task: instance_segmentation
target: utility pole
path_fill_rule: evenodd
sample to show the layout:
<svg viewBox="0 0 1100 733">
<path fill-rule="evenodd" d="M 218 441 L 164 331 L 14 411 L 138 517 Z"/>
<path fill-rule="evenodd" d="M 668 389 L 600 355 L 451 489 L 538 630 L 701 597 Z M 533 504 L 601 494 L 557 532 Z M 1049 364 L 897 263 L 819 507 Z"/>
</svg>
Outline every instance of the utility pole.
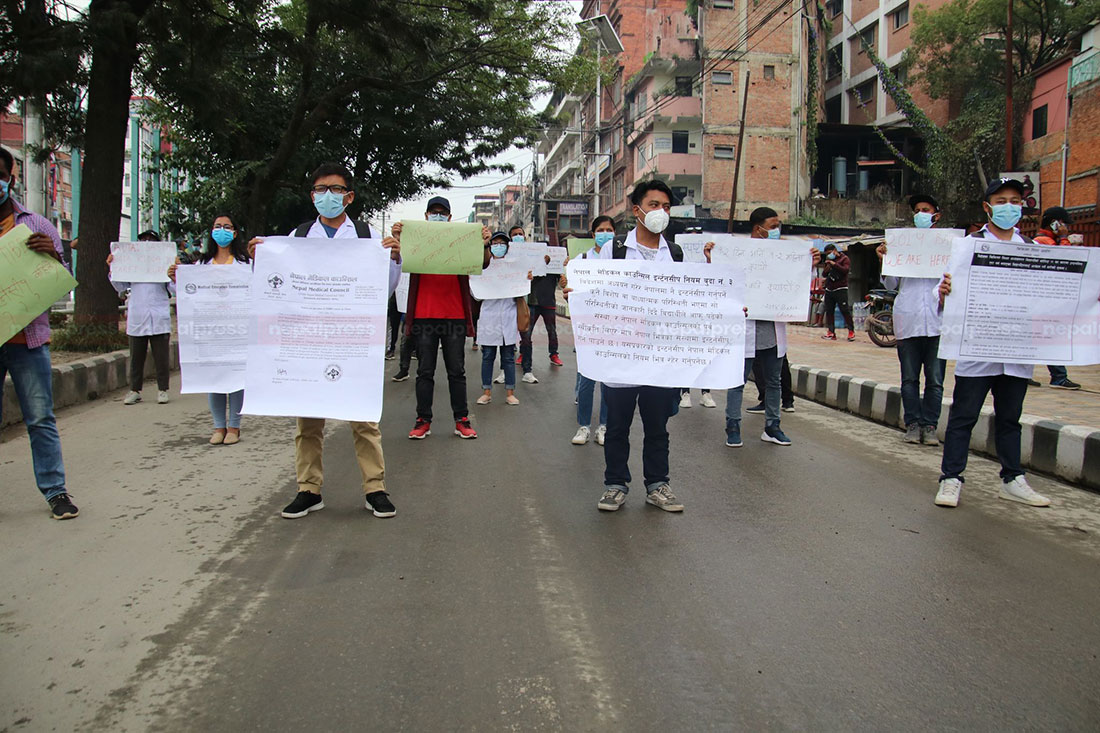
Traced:
<svg viewBox="0 0 1100 733">
<path fill-rule="evenodd" d="M 737 148 L 735 158 L 735 163 L 727 232 L 733 233 L 740 165 L 742 155 L 747 109 L 747 102 L 751 70 L 747 69 L 742 94 L 742 107 Z"/>
<path fill-rule="evenodd" d="M 1012 171 L 1014 166 L 1013 155 L 1013 140 L 1014 136 L 1013 121 L 1013 80 L 1014 76 L 1013 65 L 1013 0 L 1008 0 L 1007 7 L 1007 23 L 1005 43 L 1006 57 L 1006 113 L 1006 152 L 1005 171 Z"/>
</svg>

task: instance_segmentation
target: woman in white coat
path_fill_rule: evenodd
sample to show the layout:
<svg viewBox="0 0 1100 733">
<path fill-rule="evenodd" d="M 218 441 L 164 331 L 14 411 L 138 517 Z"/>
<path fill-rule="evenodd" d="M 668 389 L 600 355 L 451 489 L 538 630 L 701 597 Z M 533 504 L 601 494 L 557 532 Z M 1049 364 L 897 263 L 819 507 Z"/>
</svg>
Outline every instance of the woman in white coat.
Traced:
<svg viewBox="0 0 1100 733">
<path fill-rule="evenodd" d="M 499 349 L 506 390 L 506 404 L 518 405 L 519 401 L 514 392 L 516 383 L 515 349 L 520 337 L 518 325 L 518 307 L 516 298 L 482 300 L 476 335 L 476 344 L 481 347 L 482 359 L 482 385 L 484 392 L 475 402 L 480 406 L 491 402 L 491 388 L 495 361 Z M 490 240 L 485 257 L 485 267 L 492 267 L 493 261 L 503 259 L 507 254 L 509 246 L 507 233 L 497 231 Z"/>
</svg>

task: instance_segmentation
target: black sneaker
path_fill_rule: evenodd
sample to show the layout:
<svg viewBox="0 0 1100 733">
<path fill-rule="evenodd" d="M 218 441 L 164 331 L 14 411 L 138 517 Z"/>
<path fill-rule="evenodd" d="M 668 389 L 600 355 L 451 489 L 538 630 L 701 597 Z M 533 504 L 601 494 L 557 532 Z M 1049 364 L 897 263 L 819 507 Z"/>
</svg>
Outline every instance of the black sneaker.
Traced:
<svg viewBox="0 0 1100 733">
<path fill-rule="evenodd" d="M 365 508 L 373 511 L 374 516 L 384 518 L 392 517 L 396 515 L 396 510 L 385 491 L 379 491 L 366 494 L 365 499 Z"/>
<path fill-rule="evenodd" d="M 1040 382 L 1032 378 L 1030 378 L 1026 381 L 1028 381 L 1028 385 L 1031 387 L 1038 387 L 1042 386 Z"/>
<path fill-rule="evenodd" d="M 748 408 L 744 411 L 750 414 L 764 414 L 766 410 L 765 404 L 761 402 L 753 407 Z"/>
<path fill-rule="evenodd" d="M 299 491 L 293 501 L 282 511 L 281 516 L 285 518 L 294 519 L 303 517 L 310 513 L 324 508 L 322 496 L 308 491 Z"/>
<path fill-rule="evenodd" d="M 1072 390 L 1077 390 L 1081 389 L 1081 385 L 1068 379 L 1066 379 L 1056 383 L 1051 381 L 1050 387 L 1057 389 Z"/>
<path fill-rule="evenodd" d="M 79 510 L 72 502 L 70 497 L 67 493 L 63 493 L 51 498 L 48 502 L 51 508 L 51 518 L 58 520 L 62 520 L 74 518 L 79 515 Z"/>
<path fill-rule="evenodd" d="M 391 381 L 396 382 L 400 382 L 408 380 L 410 377 L 408 370 L 401 370 L 393 376 Z"/>
</svg>

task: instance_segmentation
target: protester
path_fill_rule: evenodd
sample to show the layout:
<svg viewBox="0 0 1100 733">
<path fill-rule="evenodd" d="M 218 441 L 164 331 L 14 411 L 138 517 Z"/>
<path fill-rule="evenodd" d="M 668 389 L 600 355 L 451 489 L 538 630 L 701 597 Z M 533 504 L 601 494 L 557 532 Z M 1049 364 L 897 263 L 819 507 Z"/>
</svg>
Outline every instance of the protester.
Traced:
<svg viewBox="0 0 1100 733">
<path fill-rule="evenodd" d="M 518 362 L 522 366 L 524 382 L 533 384 L 539 382 L 533 373 L 533 355 L 532 338 L 536 322 L 542 318 L 547 334 L 550 365 L 561 367 L 563 363 L 558 354 L 559 345 L 556 327 L 557 304 L 556 290 L 560 275 L 554 274 L 533 277 L 531 293 L 528 301 L 530 306 L 530 325 L 527 331 L 521 334 L 520 357 Z M 517 226 L 509 230 L 512 236 L 524 234 L 522 228 Z M 549 264 L 549 256 L 545 259 Z"/>
<path fill-rule="evenodd" d="M 752 319 L 753 314 L 746 309 L 745 361 L 744 366 L 745 377 L 752 373 L 754 362 L 761 361 L 763 368 L 764 400 L 765 408 L 765 427 L 760 437 L 761 441 L 773 443 L 782 446 L 790 446 L 791 441 L 780 428 L 780 414 L 782 399 L 782 358 L 786 354 L 787 346 L 785 323 Z M 744 388 L 743 384 L 727 390 L 726 420 L 725 424 L 726 438 L 725 444 L 729 447 L 741 447 L 741 411 Z M 777 240 L 781 238 L 781 221 L 777 211 L 767 207 L 759 207 L 750 213 L 751 238 Z M 704 247 L 704 255 L 709 263 L 714 243 L 709 241 Z"/>
<path fill-rule="evenodd" d="M 77 517 L 79 512 L 66 488 L 66 479 L 60 440 L 53 408 L 49 313 L 48 309 L 0 346 L 0 387 L 4 383 L 6 375 L 10 374 L 29 439 L 36 485 L 49 505 L 52 519 L 63 520 Z M 0 237 L 19 225 L 26 225 L 32 233 L 26 243 L 28 249 L 58 261 L 68 269 L 60 236 L 54 226 L 43 216 L 28 211 L 13 198 L 11 189 L 15 176 L 14 157 L 7 149 L 0 147 Z M 10 470 L 6 470 L 6 478 L 11 479 Z"/>
<path fill-rule="evenodd" d="M 176 241 L 177 251 L 176 257 L 178 264 L 193 264 L 196 260 L 192 249 L 184 239 L 181 239 Z"/>
<path fill-rule="evenodd" d="M 405 332 L 414 338 L 418 361 L 416 384 L 417 418 L 408 438 L 420 440 L 431 434 L 432 411 L 436 365 L 441 346 L 448 380 L 451 407 L 455 423 L 454 434 L 465 439 L 475 439 L 477 435 L 468 418 L 464 356 L 465 337 L 474 334 L 468 276 L 412 273 L 410 280 Z M 424 218 L 430 222 L 447 222 L 452 218 L 449 200 L 437 195 L 429 200 Z M 393 227 L 393 236 L 400 240 L 402 225 L 399 221 Z M 489 242 L 489 230 L 483 227 L 483 240 Z"/>
<path fill-rule="evenodd" d="M 483 405 L 491 403 L 491 389 L 495 360 L 499 349 L 506 393 L 506 404 L 518 405 L 519 401 L 514 393 L 516 384 L 515 371 L 515 347 L 520 337 L 519 325 L 523 315 L 519 310 L 518 302 L 523 297 L 491 299 L 481 302 L 481 315 L 475 341 L 482 351 L 482 366 L 481 371 L 483 392 L 476 404 Z M 506 257 L 509 249 L 508 235 L 503 232 L 496 232 L 486 247 L 484 268 L 492 267 L 492 262 Z"/>
<path fill-rule="evenodd" d="M 387 337 L 386 350 L 384 356 L 385 360 L 392 360 L 396 358 L 395 353 L 398 339 L 403 321 L 403 318 L 398 306 L 396 293 L 391 295 L 388 302 L 387 323 Z"/>
<path fill-rule="evenodd" d="M 390 380 L 394 382 L 400 382 L 407 381 L 410 377 L 410 368 L 412 359 L 415 358 L 415 341 L 406 331 L 407 313 L 400 313 L 399 344 L 397 349 L 399 362 L 398 370 Z M 400 304 L 396 302 L 396 293 L 393 298 L 394 306 L 400 309 Z M 407 301 L 405 307 L 407 312 Z"/>
<path fill-rule="evenodd" d="M 290 235 L 315 239 L 366 239 L 377 240 L 378 236 L 366 223 L 352 220 L 345 211 L 355 198 L 353 176 L 344 166 L 334 163 L 322 163 L 310 177 L 310 196 L 319 216 L 298 226 Z M 323 484 L 323 451 L 325 418 L 298 418 L 295 440 L 295 457 L 298 491 L 296 497 L 281 513 L 284 518 L 295 519 L 324 508 L 321 492 Z M 384 458 L 379 423 L 351 421 L 355 452 L 363 482 L 366 508 L 377 517 L 394 517 L 396 512 L 386 490 Z M 389 292 L 395 291 L 401 272 L 400 246 L 397 239 L 388 236 L 379 243 L 391 252 L 389 271 Z M 249 255 L 254 258 L 256 246 L 262 246 L 262 238 L 255 238 L 249 242 Z"/>
<path fill-rule="evenodd" d="M 949 507 L 958 506 L 969 452 L 971 435 L 987 395 L 993 393 L 995 444 L 1001 467 L 1001 498 L 1039 507 L 1049 506 L 1050 500 L 1034 491 L 1027 483 L 1021 464 L 1021 432 L 1020 417 L 1032 367 L 1025 364 L 958 360 L 955 369 L 955 385 L 945 433 L 940 480 L 934 504 Z M 1021 243 L 1033 242 L 1014 229 L 1022 214 L 1023 186 L 1013 178 L 1001 178 L 992 182 L 986 191 L 982 205 L 988 219 L 984 227 L 967 237 Z M 937 288 L 941 313 L 945 298 L 951 295 L 951 276 L 946 273 Z"/>
<path fill-rule="evenodd" d="M 1070 228 L 1073 222 L 1071 214 L 1064 207 L 1057 206 L 1049 208 L 1043 212 L 1039 230 L 1034 240 L 1037 244 L 1064 246 L 1069 246 L 1071 243 L 1069 238 Z M 1063 365 L 1049 365 L 1050 383 L 1051 388 L 1070 390 L 1079 390 L 1081 385 L 1069 379 L 1067 368 Z M 1032 386 L 1039 386 L 1038 381 L 1028 380 Z"/>
<path fill-rule="evenodd" d="M 141 401 L 147 350 L 152 351 L 158 388 L 157 404 L 166 404 L 169 400 L 170 375 L 169 344 L 172 325 L 170 300 L 175 294 L 175 283 L 151 282 L 138 282 L 132 283 L 112 280 L 111 284 L 121 294 L 129 291 L 127 302 L 127 331 L 130 349 L 129 369 L 130 391 L 124 399 L 123 405 L 133 405 Z M 159 234 L 152 229 L 139 234 L 138 241 L 160 241 Z M 114 261 L 111 253 L 107 259 L 108 266 Z"/>
<path fill-rule="evenodd" d="M 893 306 L 893 326 L 897 341 L 897 350 L 901 371 L 901 395 L 906 432 L 903 441 L 913 444 L 940 445 L 936 433 L 941 412 L 944 377 L 946 362 L 938 357 L 942 316 L 936 291 L 938 279 L 884 276 L 882 280 L 885 287 L 899 291 Z M 940 207 L 933 197 L 923 194 L 910 196 L 909 204 L 914 214 L 913 220 L 916 228 L 932 228 L 940 219 Z M 876 251 L 880 264 L 887 252 L 887 244 L 880 244 Z M 920 377 L 923 368 L 925 384 L 922 400 L 920 388 Z"/>
<path fill-rule="evenodd" d="M 846 254 L 838 250 L 835 244 L 826 244 L 823 250 L 824 256 L 823 266 L 824 294 L 823 304 L 827 333 L 821 337 L 827 340 L 836 340 L 835 327 L 835 308 L 839 306 L 848 331 L 847 341 L 855 341 L 854 325 L 848 300 L 850 261 Z"/>
<path fill-rule="evenodd" d="M 592 435 L 591 429 L 594 395 L 597 382 L 586 377 L 581 373 L 578 367 L 575 389 L 575 399 L 578 428 L 570 443 L 574 445 L 585 445 Z M 599 216 L 592 220 L 591 232 L 595 241 L 594 247 L 577 256 L 582 259 L 598 259 L 603 249 L 611 245 L 615 237 L 615 229 L 614 220 L 608 216 Z M 595 433 L 595 439 L 598 445 L 605 445 L 606 426 L 608 411 L 605 388 L 600 384 L 600 395 L 599 420 Z M 561 282 L 563 290 L 569 286 L 564 275 Z"/>
<path fill-rule="evenodd" d="M 781 411 L 790 413 L 795 412 L 793 388 L 788 356 L 784 355 L 782 359 L 781 372 Z M 763 368 L 763 362 L 759 360 L 754 360 L 752 372 L 757 394 L 757 404 L 752 407 L 745 408 L 745 413 L 756 414 L 766 414 L 765 395 L 765 378 Z"/>
<path fill-rule="evenodd" d="M 250 262 L 247 248 L 234 223 L 232 217 L 227 214 L 221 214 L 214 219 L 206 245 L 195 264 L 204 265 L 223 265 L 246 264 Z M 214 427 L 213 433 L 209 441 L 210 445 L 234 445 L 240 441 L 241 411 L 243 403 L 244 389 L 229 393 L 208 393 L 208 403 Z M 185 263 L 181 262 L 170 266 L 167 274 L 174 285 L 178 266 Z"/>
<path fill-rule="evenodd" d="M 640 385 L 604 383 L 603 388 L 608 408 L 604 447 L 605 465 L 605 490 L 598 503 L 598 510 L 617 511 L 626 500 L 631 479 L 628 462 L 630 451 L 629 434 L 636 407 L 642 421 L 644 434 L 642 454 L 647 503 L 669 512 L 680 512 L 685 508 L 671 490 L 669 482 L 669 438 L 667 422 L 677 408 L 680 389 Z M 625 242 L 603 247 L 599 254 L 601 260 L 621 259 L 672 262 L 683 262 L 683 251 L 678 245 L 668 243 L 661 234 L 669 224 L 672 192 L 666 183 L 656 178 L 639 183 L 630 194 L 633 215 L 640 224 L 628 233 Z"/>
</svg>

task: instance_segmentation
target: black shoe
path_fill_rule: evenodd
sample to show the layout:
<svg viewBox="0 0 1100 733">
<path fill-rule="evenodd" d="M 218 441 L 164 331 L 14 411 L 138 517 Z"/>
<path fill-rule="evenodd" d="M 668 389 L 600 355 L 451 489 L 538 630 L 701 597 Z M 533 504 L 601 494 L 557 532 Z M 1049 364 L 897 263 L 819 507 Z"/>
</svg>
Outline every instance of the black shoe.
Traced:
<svg viewBox="0 0 1100 733">
<path fill-rule="evenodd" d="M 1077 390 L 1081 389 L 1081 385 L 1068 379 L 1066 379 L 1056 383 L 1054 382 L 1050 383 L 1051 388 L 1069 390 Z"/>
<path fill-rule="evenodd" d="M 410 376 L 408 370 L 401 370 L 392 377 L 391 381 L 396 382 L 400 382 L 408 380 Z"/>
<path fill-rule="evenodd" d="M 321 495 L 306 491 L 299 491 L 294 500 L 281 513 L 281 517 L 292 519 L 304 517 L 311 512 L 325 508 Z"/>
<path fill-rule="evenodd" d="M 1036 380 L 1032 379 L 1028 379 L 1028 385 L 1031 387 L 1040 387 L 1041 383 Z"/>
<path fill-rule="evenodd" d="M 762 401 L 756 405 L 745 410 L 747 413 L 754 414 L 764 414 L 766 410 L 765 405 Z"/>
<path fill-rule="evenodd" d="M 384 518 L 392 517 L 396 515 L 396 510 L 389 498 L 387 493 L 383 491 L 379 491 L 366 494 L 365 499 L 365 508 L 373 511 L 374 516 Z"/>
<path fill-rule="evenodd" d="M 79 510 L 72 502 L 70 497 L 67 493 L 63 493 L 51 498 L 48 502 L 51 508 L 51 516 L 53 519 L 62 520 L 74 518 L 79 515 Z"/>
</svg>

